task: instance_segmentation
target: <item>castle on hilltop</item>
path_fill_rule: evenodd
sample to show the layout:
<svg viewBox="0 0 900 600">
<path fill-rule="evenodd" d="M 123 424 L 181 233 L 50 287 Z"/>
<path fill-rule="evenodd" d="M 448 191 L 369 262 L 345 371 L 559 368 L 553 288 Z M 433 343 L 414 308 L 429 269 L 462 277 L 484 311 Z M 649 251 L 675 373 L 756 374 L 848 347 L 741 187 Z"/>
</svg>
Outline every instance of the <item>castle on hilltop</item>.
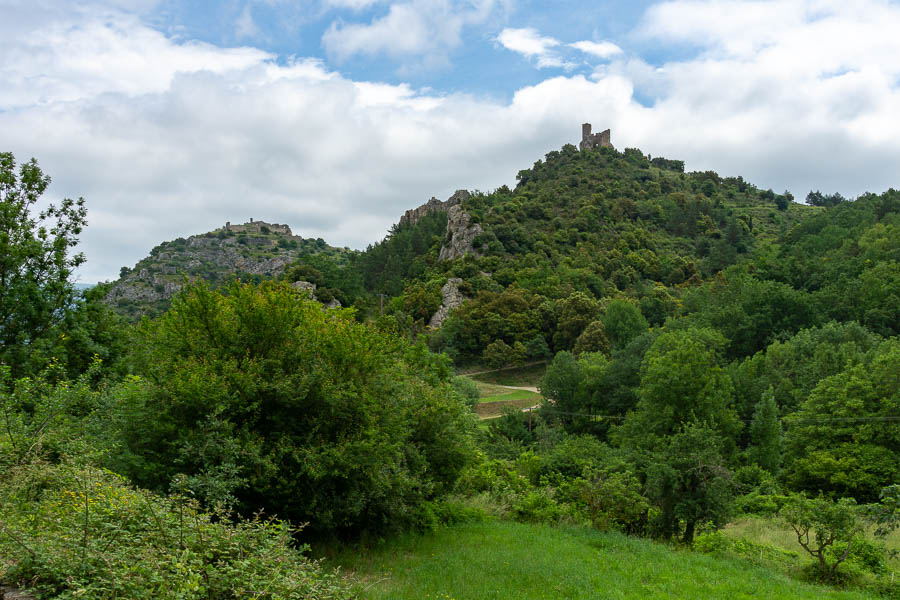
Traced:
<svg viewBox="0 0 900 600">
<path fill-rule="evenodd" d="M 611 130 L 607 129 L 597 134 L 591 134 L 592 126 L 589 122 L 582 125 L 582 139 L 579 145 L 579 149 L 583 151 L 587 149 L 594 149 L 602 147 L 613 148 L 610 141 L 611 135 Z"/>
<path fill-rule="evenodd" d="M 291 236 L 292 234 L 290 227 L 285 224 L 274 224 L 261 221 L 254 221 L 252 217 L 248 223 L 233 225 L 227 221 L 225 225 L 225 230 L 237 233 L 243 232 L 252 233 L 276 233 Z"/>
</svg>

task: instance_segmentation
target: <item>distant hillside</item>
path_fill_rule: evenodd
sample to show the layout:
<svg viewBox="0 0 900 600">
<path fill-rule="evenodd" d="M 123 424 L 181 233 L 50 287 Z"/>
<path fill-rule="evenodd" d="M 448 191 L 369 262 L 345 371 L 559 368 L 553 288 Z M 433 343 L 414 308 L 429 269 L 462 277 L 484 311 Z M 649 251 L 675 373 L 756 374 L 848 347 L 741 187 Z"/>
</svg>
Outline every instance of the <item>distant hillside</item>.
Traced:
<svg viewBox="0 0 900 600">
<path fill-rule="evenodd" d="M 363 319 L 385 313 L 396 317 L 399 327 L 415 335 L 437 326 L 462 302 L 468 307 L 457 315 L 474 327 L 470 312 L 481 310 L 498 316 L 489 327 L 478 326 L 477 340 L 435 341 L 435 347 L 475 359 L 492 341 L 519 342 L 554 351 L 569 348 L 578 334 L 556 336 L 564 300 L 579 291 L 594 301 L 622 296 L 637 302 L 649 323 L 660 324 L 673 313 L 683 289 L 698 285 L 729 266 L 746 260 L 761 247 L 777 246 L 787 233 L 803 219 L 824 209 L 794 203 L 789 195 L 760 189 L 740 177 L 723 177 L 714 172 L 684 173 L 684 162 L 645 155 L 639 150 L 602 147 L 581 151 L 569 144 L 518 173 L 515 190 L 504 186 L 490 193 L 458 191 L 445 201 L 433 199 L 403 215 L 384 239 L 360 253 L 332 248 L 324 243 L 275 232 L 275 226 L 257 223 L 247 232 L 247 224 L 162 244 L 117 282 L 108 296 L 119 311 L 132 316 L 160 311 L 180 286 L 184 275 L 203 277 L 216 284 L 230 277 L 277 277 L 296 260 L 305 279 L 325 288 L 345 305 L 354 303 Z M 529 314 L 510 323 L 504 322 L 514 313 Z"/>
<path fill-rule="evenodd" d="M 310 239 L 292 235 L 289 226 L 256 221 L 246 224 L 231 225 L 206 233 L 161 243 L 132 268 L 123 267 L 118 280 L 112 283 L 106 300 L 118 312 L 132 320 L 146 314 L 153 316 L 167 309 L 172 297 L 183 285 L 185 278 L 202 278 L 217 286 L 232 279 L 257 280 L 279 276 L 290 265 L 302 257 L 328 257 L 328 264 L 345 265 L 352 250 L 332 247 L 320 239 Z"/>
</svg>

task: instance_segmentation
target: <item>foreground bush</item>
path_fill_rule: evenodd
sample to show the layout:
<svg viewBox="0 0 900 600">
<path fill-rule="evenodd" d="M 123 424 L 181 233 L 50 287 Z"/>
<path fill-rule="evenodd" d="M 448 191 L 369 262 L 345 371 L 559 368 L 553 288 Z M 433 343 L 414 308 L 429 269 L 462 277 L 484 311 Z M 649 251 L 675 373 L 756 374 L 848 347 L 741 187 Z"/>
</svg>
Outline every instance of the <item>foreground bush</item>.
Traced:
<svg viewBox="0 0 900 600">
<path fill-rule="evenodd" d="M 259 510 L 308 526 L 307 532 L 325 536 L 383 532 L 419 525 L 419 505 L 449 491 L 472 452 L 473 417 L 449 382 L 451 372 L 446 360 L 404 340 L 354 322 L 351 311 L 324 310 L 321 304 L 305 299 L 287 285 L 271 282 L 257 286 L 234 284 L 217 293 L 202 285 L 187 289 L 164 316 L 142 326 L 136 362 L 145 384 L 140 393 L 124 394 L 117 410 L 122 450 L 109 465 L 142 486 L 164 492 L 183 474 L 183 486 L 210 504 L 230 502 L 246 515 Z"/>
<path fill-rule="evenodd" d="M 280 521 L 254 519 L 232 523 L 225 515 L 200 512 L 195 501 L 175 496 L 166 498 L 131 487 L 114 474 L 91 467 L 36 462 L 7 468 L 0 477 L 0 582 L 37 591 L 42 597 L 94 599 L 116 598 L 143 599 L 184 599 L 231 598 L 336 600 L 353 597 L 340 580 L 303 555 L 304 548 L 294 548 L 289 527 Z"/>
</svg>

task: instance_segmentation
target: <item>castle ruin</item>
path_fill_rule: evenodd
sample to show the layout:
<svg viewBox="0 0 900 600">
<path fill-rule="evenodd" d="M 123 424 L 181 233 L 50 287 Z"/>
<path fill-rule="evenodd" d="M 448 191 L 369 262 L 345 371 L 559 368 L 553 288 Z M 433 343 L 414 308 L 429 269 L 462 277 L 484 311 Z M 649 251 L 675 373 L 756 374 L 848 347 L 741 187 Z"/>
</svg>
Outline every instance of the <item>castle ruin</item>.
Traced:
<svg viewBox="0 0 900 600">
<path fill-rule="evenodd" d="M 611 136 L 611 130 L 607 129 L 597 134 L 591 134 L 592 126 L 589 122 L 582 125 L 582 139 L 578 147 L 582 151 L 589 149 L 594 149 L 604 147 L 613 148 L 610 140 Z"/>
<path fill-rule="evenodd" d="M 227 221 L 225 225 L 225 230 L 237 233 L 243 232 L 252 233 L 264 233 L 263 228 L 267 229 L 271 233 L 284 234 L 292 237 L 292 232 L 289 226 L 285 224 L 275 224 L 262 221 L 254 221 L 252 217 L 248 223 L 233 225 Z"/>
</svg>

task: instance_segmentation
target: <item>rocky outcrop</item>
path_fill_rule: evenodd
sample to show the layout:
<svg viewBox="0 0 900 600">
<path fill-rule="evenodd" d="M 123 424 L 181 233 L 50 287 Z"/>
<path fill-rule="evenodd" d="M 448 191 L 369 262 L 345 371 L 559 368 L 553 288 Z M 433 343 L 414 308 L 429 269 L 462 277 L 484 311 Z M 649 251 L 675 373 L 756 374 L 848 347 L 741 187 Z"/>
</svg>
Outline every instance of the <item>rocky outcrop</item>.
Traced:
<svg viewBox="0 0 900 600">
<path fill-rule="evenodd" d="M 407 210 L 400 220 L 401 225 L 407 224 L 414 225 L 422 218 L 427 215 L 436 212 L 447 212 L 453 206 L 460 204 L 469 198 L 470 194 L 465 190 L 458 190 L 445 201 L 440 201 L 433 197 L 426 203 L 414 209 Z"/>
<path fill-rule="evenodd" d="M 132 269 L 123 268 L 121 277 L 111 284 L 105 300 L 117 312 L 130 319 L 137 319 L 146 314 L 158 314 L 167 308 L 172 298 L 183 287 L 186 275 L 189 280 L 206 279 L 214 287 L 235 277 L 275 278 L 300 257 L 325 252 L 335 255 L 351 250 L 328 247 L 323 241 L 288 235 L 289 227 L 283 225 L 254 221 L 236 234 L 234 225 L 207 233 L 165 242 L 155 248 Z M 253 232 L 249 226 L 258 226 L 259 233 Z"/>
<path fill-rule="evenodd" d="M 318 285 L 310 282 L 299 280 L 301 281 L 296 281 L 291 284 L 292 287 L 300 291 L 307 291 L 312 299 L 322 303 L 326 309 L 339 308 L 342 306 L 341 302 L 336 298 L 332 298 L 329 302 L 324 303 L 316 297 L 315 291 Z"/>
<path fill-rule="evenodd" d="M 33 596 L 10 586 L 0 585 L 0 600 L 35 600 L 37 599 Z"/>
<path fill-rule="evenodd" d="M 473 244 L 474 240 L 483 230 L 480 224 L 472 222 L 472 216 L 462 209 L 461 205 L 453 205 L 448 212 L 447 239 L 441 249 L 438 258 L 439 262 L 450 260 L 464 256 L 469 253 L 476 254 Z"/>
<path fill-rule="evenodd" d="M 436 329 L 440 328 L 452 309 L 461 305 L 466 299 L 459 290 L 459 285 L 464 281 L 459 278 L 450 278 L 444 285 L 441 290 L 442 296 L 442 303 L 438 310 L 431 318 L 429 322 L 428 327 L 432 329 Z"/>
</svg>

